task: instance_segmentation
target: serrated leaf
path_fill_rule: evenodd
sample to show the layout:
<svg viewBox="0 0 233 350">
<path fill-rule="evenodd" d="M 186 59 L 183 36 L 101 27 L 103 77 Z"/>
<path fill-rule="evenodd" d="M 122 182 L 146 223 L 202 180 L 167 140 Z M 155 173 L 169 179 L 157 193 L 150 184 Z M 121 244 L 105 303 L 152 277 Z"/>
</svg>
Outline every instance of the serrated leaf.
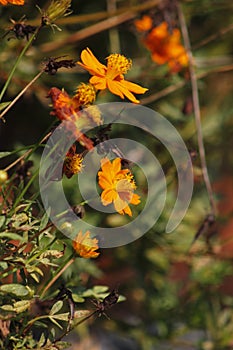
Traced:
<svg viewBox="0 0 233 350">
<path fill-rule="evenodd" d="M 60 310 L 63 306 L 63 302 L 64 301 L 60 300 L 56 302 L 52 307 L 49 313 L 51 315 L 53 315 L 60 311 Z"/>
<path fill-rule="evenodd" d="M 26 286 L 25 286 L 18 284 L 9 284 L 5 285 L 1 285 L 0 287 L 0 291 L 5 292 L 3 293 L 8 293 L 13 294 L 19 297 L 24 297 L 29 296 L 29 292 L 30 293 Z"/>
</svg>

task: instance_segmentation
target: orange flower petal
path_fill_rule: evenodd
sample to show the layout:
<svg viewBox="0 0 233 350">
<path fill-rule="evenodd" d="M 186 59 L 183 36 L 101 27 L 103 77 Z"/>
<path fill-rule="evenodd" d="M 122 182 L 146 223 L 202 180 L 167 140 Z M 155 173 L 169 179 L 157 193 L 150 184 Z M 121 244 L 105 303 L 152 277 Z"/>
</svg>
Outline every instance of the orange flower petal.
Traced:
<svg viewBox="0 0 233 350">
<path fill-rule="evenodd" d="M 111 203 L 117 199 L 118 195 L 116 191 L 112 189 L 107 189 L 103 191 L 101 195 L 101 200 L 103 205 L 105 206 Z"/>
<path fill-rule="evenodd" d="M 85 69 L 88 70 L 91 74 L 95 75 L 96 74 L 104 75 L 107 68 L 106 66 L 100 63 L 89 48 L 86 49 L 81 52 L 81 58 L 82 62 L 79 62 L 77 63 Z"/>
<path fill-rule="evenodd" d="M 24 5 L 24 0 L 0 0 L 0 4 L 3 5 L 11 4 L 16 5 Z"/>
<path fill-rule="evenodd" d="M 103 90 L 107 88 L 107 83 L 106 79 L 98 76 L 93 76 L 89 79 L 89 83 L 90 83 L 98 90 Z"/>
<path fill-rule="evenodd" d="M 130 201 L 131 204 L 137 205 L 141 202 L 140 197 L 139 195 L 135 194 L 134 193 Z"/>
</svg>

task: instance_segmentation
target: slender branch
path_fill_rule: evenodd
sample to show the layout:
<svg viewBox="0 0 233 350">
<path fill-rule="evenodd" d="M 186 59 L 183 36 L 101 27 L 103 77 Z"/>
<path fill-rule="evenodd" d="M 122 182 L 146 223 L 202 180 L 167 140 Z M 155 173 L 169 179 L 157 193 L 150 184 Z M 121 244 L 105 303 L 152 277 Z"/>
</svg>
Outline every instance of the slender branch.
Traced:
<svg viewBox="0 0 233 350">
<path fill-rule="evenodd" d="M 189 36 L 187 27 L 185 19 L 183 13 L 182 8 L 180 4 L 178 4 L 178 13 L 185 47 L 188 55 L 189 61 L 189 67 L 190 77 L 192 89 L 192 95 L 194 111 L 196 127 L 197 129 L 197 138 L 200 157 L 201 165 L 203 176 L 209 199 L 212 214 L 216 216 L 216 209 L 213 192 L 208 173 L 206 161 L 202 130 L 201 122 L 201 118 L 199 98 L 198 91 L 197 78 L 194 65 L 194 61 L 191 48 Z"/>
<path fill-rule="evenodd" d="M 51 287 L 62 274 L 75 260 L 75 258 L 70 258 L 69 256 L 69 259 L 67 263 L 65 265 L 52 279 L 46 286 L 42 292 L 40 298 L 42 298 L 45 294 L 47 290 Z"/>
<path fill-rule="evenodd" d="M 183 87 L 189 83 L 189 81 L 185 80 L 183 80 L 175 84 L 169 86 L 147 97 L 140 100 L 140 103 L 144 105 L 147 104 L 151 103 L 161 98 L 166 96 L 175 91 Z M 196 78 L 199 79 L 203 78 L 209 75 L 210 74 L 216 73 L 227 72 L 233 70 L 233 64 L 224 66 L 218 67 L 216 67 L 206 72 L 203 72 L 196 75 Z"/>
<path fill-rule="evenodd" d="M 119 32 L 117 27 L 114 27 L 109 30 L 109 36 L 110 52 L 116 52 L 120 53 L 120 39 Z M 117 5 L 116 1 L 118 0 L 108 0 L 106 4 L 107 5 L 107 9 L 109 13 L 110 14 L 117 10 Z"/>
<path fill-rule="evenodd" d="M 10 103 L 4 110 L 0 115 L 0 119 L 2 119 L 4 116 L 12 107 L 19 99 L 27 90 L 42 74 L 45 71 L 40 71 L 25 87 Z"/>
<path fill-rule="evenodd" d="M 19 63 L 23 57 L 24 55 L 31 45 L 34 39 L 35 39 L 41 28 L 41 26 L 37 28 L 37 29 L 34 33 L 30 38 L 29 40 L 19 55 L 9 75 L 7 80 L 4 85 L 0 94 L 0 101 L 1 101 L 8 87 L 16 69 L 17 68 Z"/>
<path fill-rule="evenodd" d="M 10 169 L 18 163 L 23 159 L 29 155 L 36 149 L 38 145 L 42 144 L 43 142 L 47 140 L 47 139 L 51 134 L 51 132 L 50 132 L 38 143 L 40 144 L 37 144 L 33 147 L 32 147 L 28 150 L 22 155 L 13 162 L 10 164 L 4 169 L 2 170 L 7 171 Z"/>
<path fill-rule="evenodd" d="M 145 3 L 130 7 L 130 10 L 128 9 L 121 13 L 115 16 L 113 16 L 95 24 L 81 30 L 61 40 L 56 42 L 43 44 L 39 48 L 41 52 L 48 52 L 59 49 L 65 45 L 73 44 L 84 39 L 101 32 L 108 29 L 112 28 L 120 24 L 132 19 L 136 17 L 138 12 L 140 12 L 156 6 L 162 1 L 160 0 L 150 0 Z"/>
</svg>

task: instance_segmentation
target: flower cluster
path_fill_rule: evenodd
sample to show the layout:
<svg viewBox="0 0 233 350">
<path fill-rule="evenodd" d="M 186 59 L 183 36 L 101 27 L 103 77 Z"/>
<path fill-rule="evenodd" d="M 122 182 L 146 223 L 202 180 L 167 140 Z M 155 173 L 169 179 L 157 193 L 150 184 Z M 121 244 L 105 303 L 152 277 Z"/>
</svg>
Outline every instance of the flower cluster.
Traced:
<svg viewBox="0 0 233 350">
<path fill-rule="evenodd" d="M 89 48 L 81 52 L 81 61 L 76 62 L 92 75 L 88 83 L 80 83 L 76 89 L 72 98 L 65 90 L 61 90 L 55 87 L 51 88 L 48 95 L 51 99 L 53 109 L 50 115 L 55 115 L 61 122 L 65 122 L 66 129 L 74 134 L 76 140 L 85 150 L 81 153 L 77 153 L 76 145 L 74 144 L 67 153 L 63 165 L 63 173 L 68 179 L 83 170 L 82 160 L 86 150 L 91 151 L 97 143 L 97 138 L 90 139 L 83 131 L 97 127 L 97 126 L 105 132 L 106 127 L 102 126 L 103 122 L 99 108 L 94 103 L 99 90 L 109 89 L 114 94 L 119 95 L 123 100 L 126 96 L 131 102 L 139 103 L 134 94 L 141 94 L 147 91 L 147 89 L 126 80 L 124 76 L 132 66 L 132 61 L 124 56 L 119 54 L 112 54 L 107 57 L 107 66 L 100 63 Z M 99 174 L 98 175 L 98 184 L 102 190 L 101 197 L 101 201 L 104 206 L 113 204 L 115 209 L 119 214 L 132 216 L 132 212 L 129 204 L 136 205 L 140 203 L 140 196 L 134 193 L 136 186 L 133 175 L 128 168 L 122 168 L 121 158 L 115 158 L 112 162 L 106 156 L 101 161 Z M 90 239 L 90 232 L 88 231 L 83 235 L 81 230 L 73 241 L 73 248 L 77 255 L 84 258 L 95 258 L 100 254 L 95 251 L 98 249 L 98 239 Z"/>
<path fill-rule="evenodd" d="M 153 23 L 151 17 L 144 15 L 141 20 L 135 20 L 135 26 L 139 32 L 147 32 L 143 40 L 144 45 L 151 51 L 151 56 L 153 61 L 160 65 L 167 63 L 172 73 L 180 71 L 182 67 L 186 67 L 188 64 L 188 56 L 185 49 L 181 43 L 181 37 L 180 30 L 177 28 L 173 29 L 170 33 L 167 22 L 163 22 L 157 26 L 152 28 Z"/>
<path fill-rule="evenodd" d="M 148 89 L 142 87 L 134 83 L 128 81 L 124 79 L 124 76 L 131 67 L 132 61 L 128 59 L 124 56 L 119 54 L 112 54 L 107 57 L 107 65 L 100 63 L 89 48 L 86 49 L 81 52 L 81 62 L 78 62 L 78 64 L 88 71 L 92 76 L 89 81 L 95 88 L 97 90 L 102 90 L 109 89 L 109 91 L 123 99 L 126 97 L 133 103 L 140 103 L 133 94 L 144 94 Z"/>
</svg>

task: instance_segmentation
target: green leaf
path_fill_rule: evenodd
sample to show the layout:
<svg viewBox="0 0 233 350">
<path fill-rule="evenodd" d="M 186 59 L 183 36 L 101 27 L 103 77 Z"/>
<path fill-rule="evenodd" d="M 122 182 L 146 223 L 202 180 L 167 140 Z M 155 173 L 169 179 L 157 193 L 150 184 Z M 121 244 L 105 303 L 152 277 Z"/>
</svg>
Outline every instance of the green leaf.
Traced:
<svg viewBox="0 0 233 350">
<path fill-rule="evenodd" d="M 0 215 L 0 228 L 3 226 L 6 220 L 6 218 L 3 214 L 1 217 Z"/>
<path fill-rule="evenodd" d="M 2 237 L 14 240 L 18 240 L 23 241 L 24 239 L 23 237 L 15 233 L 9 232 L 1 232 L 0 234 L 0 238 L 4 238 Z"/>
<path fill-rule="evenodd" d="M 109 288 L 108 286 L 98 285 L 97 285 L 93 287 L 93 290 L 95 294 L 99 294 L 108 292 Z"/>
<path fill-rule="evenodd" d="M 43 230 L 46 226 L 47 225 L 49 220 L 49 216 L 51 209 L 49 209 L 47 214 L 46 212 L 41 219 L 39 231 Z"/>
<path fill-rule="evenodd" d="M 13 294 L 18 297 L 24 297 L 29 296 L 30 292 L 30 290 L 25 286 L 18 284 L 14 284 L 15 283 L 11 284 L 3 285 L 0 286 L 0 290 L 1 292 Z"/>
<path fill-rule="evenodd" d="M 12 153 L 11 152 L 5 151 L 1 152 L 0 153 L 0 158 L 3 158 L 8 156 Z"/>
<path fill-rule="evenodd" d="M 12 305 L 7 304 L 2 306 L 1 305 L 1 309 L 5 311 L 11 311 L 12 312 L 14 310 Z"/>
<path fill-rule="evenodd" d="M 59 320 L 64 321 L 68 321 L 69 319 L 69 312 L 65 313 L 59 314 L 56 315 L 53 315 L 53 318 Z"/>
<path fill-rule="evenodd" d="M 56 302 L 51 309 L 49 314 L 52 315 L 57 314 L 55 313 L 59 312 L 63 305 L 63 301 L 60 300 Z"/>
<path fill-rule="evenodd" d="M 74 301 L 74 302 L 78 303 L 82 303 L 86 300 L 84 298 L 76 294 L 73 294 L 72 292 L 72 297 Z"/>
<path fill-rule="evenodd" d="M 50 321 L 54 323 L 58 328 L 63 329 L 63 327 L 55 320 L 53 316 L 49 316 Z"/>
<path fill-rule="evenodd" d="M 14 311 L 17 313 L 21 313 L 25 311 L 30 307 L 31 303 L 31 301 L 29 300 L 21 300 L 14 303 Z"/>
<path fill-rule="evenodd" d="M 109 288 L 108 286 L 102 286 L 96 285 L 98 286 L 95 286 L 91 289 L 89 289 L 83 292 L 82 296 L 85 297 L 93 297 L 97 299 L 106 297 L 108 292 Z"/>
<path fill-rule="evenodd" d="M 92 312 L 89 310 L 77 310 L 76 312 L 75 310 L 74 317 L 76 319 L 86 317 Z"/>
<path fill-rule="evenodd" d="M 0 103 L 0 111 L 4 110 L 11 102 L 12 101 L 7 101 L 9 102 L 4 102 Z"/>
</svg>

